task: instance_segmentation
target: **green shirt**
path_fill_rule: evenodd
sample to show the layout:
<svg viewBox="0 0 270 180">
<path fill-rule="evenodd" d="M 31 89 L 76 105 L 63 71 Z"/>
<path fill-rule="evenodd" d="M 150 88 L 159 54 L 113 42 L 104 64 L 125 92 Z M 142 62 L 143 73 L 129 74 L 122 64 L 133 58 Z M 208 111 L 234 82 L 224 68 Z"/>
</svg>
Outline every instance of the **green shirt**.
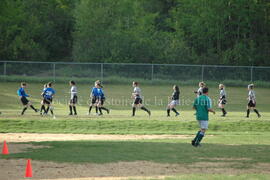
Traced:
<svg viewBox="0 0 270 180">
<path fill-rule="evenodd" d="M 200 95 L 202 96 L 197 97 L 194 102 L 193 106 L 196 110 L 196 119 L 199 120 L 209 120 L 208 112 L 209 111 L 207 110 L 212 108 L 212 104 L 211 100 L 208 96 L 204 95 Z"/>
</svg>

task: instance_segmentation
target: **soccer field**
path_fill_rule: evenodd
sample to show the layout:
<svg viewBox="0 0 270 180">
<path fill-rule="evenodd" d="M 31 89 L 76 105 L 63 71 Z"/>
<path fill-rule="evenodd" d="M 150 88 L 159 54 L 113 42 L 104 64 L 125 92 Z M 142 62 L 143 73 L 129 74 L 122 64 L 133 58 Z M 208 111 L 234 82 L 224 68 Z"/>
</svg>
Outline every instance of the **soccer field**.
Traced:
<svg viewBox="0 0 270 180">
<path fill-rule="evenodd" d="M 171 117 L 166 117 L 166 107 L 168 99 L 172 92 L 172 86 L 141 85 L 145 103 L 152 111 L 152 116 L 148 117 L 145 112 L 138 110 L 136 117 L 131 117 L 131 95 L 132 89 L 131 85 L 105 85 L 104 89 L 107 100 L 105 106 L 111 109 L 111 113 L 100 116 L 96 116 L 93 108 L 91 116 L 86 115 L 90 90 L 92 86 L 83 84 L 78 86 L 79 95 L 78 116 L 68 116 L 69 84 L 55 84 L 56 94 L 54 101 L 54 111 L 56 115 L 56 120 L 49 116 L 42 117 L 29 108 L 23 117 L 19 115 L 22 107 L 15 92 L 19 87 L 20 83 L 0 83 L 3 88 L 0 95 L 0 109 L 2 113 L 0 117 L 0 141 L 7 140 L 10 145 L 10 155 L 6 156 L 0 155 L 0 165 L 7 172 L 0 175 L 0 179 L 19 179 L 23 177 L 25 162 L 25 158 L 33 159 L 34 177 L 41 179 L 83 179 L 91 177 L 113 179 L 119 178 L 130 179 L 141 179 L 145 178 L 158 179 L 269 179 L 270 165 L 269 153 L 270 149 L 270 107 L 269 88 L 256 88 L 257 106 L 263 117 L 257 118 L 256 114 L 252 112 L 249 119 L 245 118 L 247 92 L 246 87 L 227 87 L 228 101 L 227 107 L 228 117 L 220 117 L 221 113 L 217 108 L 218 87 L 210 87 L 209 95 L 212 99 L 217 115 L 210 115 L 210 122 L 209 129 L 202 143 L 202 147 L 195 148 L 189 144 L 198 128 L 192 108 L 192 103 L 195 97 L 193 91 L 197 89 L 197 86 L 180 87 L 181 93 L 180 98 L 182 103 L 177 108 L 182 115 L 175 117 L 172 111 Z M 40 107 L 42 84 L 31 83 L 26 90 L 35 107 Z"/>
</svg>

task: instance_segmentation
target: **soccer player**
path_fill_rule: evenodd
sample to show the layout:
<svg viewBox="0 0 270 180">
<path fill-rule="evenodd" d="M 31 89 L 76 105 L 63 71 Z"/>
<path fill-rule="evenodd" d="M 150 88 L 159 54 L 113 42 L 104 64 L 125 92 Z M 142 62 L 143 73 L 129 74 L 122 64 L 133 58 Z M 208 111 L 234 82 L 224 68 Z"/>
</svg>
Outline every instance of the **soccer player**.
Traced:
<svg viewBox="0 0 270 180">
<path fill-rule="evenodd" d="M 98 85 L 100 82 L 98 79 L 95 83 L 95 86 L 92 88 L 90 96 L 91 102 L 88 113 L 88 115 L 90 115 L 92 107 L 94 107 L 95 105 L 96 109 L 96 115 L 98 115 L 98 109 L 97 105 L 99 93 L 98 92 Z"/>
<path fill-rule="evenodd" d="M 132 94 L 132 98 L 134 98 L 134 102 L 132 106 L 133 107 L 132 116 L 135 116 L 136 107 L 140 107 L 143 110 L 147 112 L 150 117 L 151 115 L 150 109 L 149 111 L 147 108 L 146 109 L 142 103 L 141 93 L 141 89 L 139 87 L 139 83 L 137 82 L 133 82 L 133 84 L 134 90 Z"/>
<path fill-rule="evenodd" d="M 47 105 L 47 108 L 45 114 L 47 114 L 49 110 L 50 110 L 50 111 L 53 116 L 54 119 L 55 117 L 53 111 L 52 104 L 53 98 L 55 94 L 55 90 L 52 88 L 52 84 L 50 81 L 47 85 L 47 87 L 44 91 L 43 94 L 44 92 L 44 96 L 43 103 Z"/>
<path fill-rule="evenodd" d="M 227 113 L 225 109 L 226 102 L 227 102 L 226 98 L 226 94 L 225 87 L 223 84 L 219 84 L 219 87 L 220 93 L 218 105 L 220 109 L 221 109 L 223 114 L 222 113 L 222 117 L 225 117 Z"/>
<path fill-rule="evenodd" d="M 202 95 L 196 98 L 193 105 L 193 109 L 197 110 L 196 111 L 196 118 L 199 124 L 200 128 L 200 129 L 197 133 L 196 137 L 192 140 L 191 144 L 196 147 L 200 145 L 200 143 L 204 136 L 206 131 L 208 128 L 209 112 L 213 112 L 211 113 L 215 114 L 215 112 L 212 108 L 212 104 L 211 100 L 208 96 L 208 88 L 206 87 L 205 86 L 202 90 Z"/>
<path fill-rule="evenodd" d="M 41 102 L 40 116 L 41 115 L 44 113 L 42 112 L 43 110 L 45 114 L 46 111 L 44 101 L 44 91 L 46 90 L 47 86 L 47 84 L 44 84 L 44 85 L 41 95 L 43 98 Z"/>
<path fill-rule="evenodd" d="M 26 98 L 30 96 L 26 94 L 25 89 L 27 85 L 24 81 L 23 83 L 22 81 L 21 86 L 17 91 L 18 96 L 19 96 L 22 103 L 24 107 L 21 113 L 21 115 L 24 115 L 24 113 L 27 109 L 29 105 L 35 112 L 39 112 L 38 111 L 31 103 L 31 102 Z"/>
<path fill-rule="evenodd" d="M 69 106 L 69 109 L 70 111 L 69 115 L 73 115 L 72 108 L 74 112 L 74 115 L 77 115 L 76 106 L 78 98 L 77 95 L 77 87 L 74 85 L 77 84 L 73 81 L 70 81 L 69 83 L 71 87 L 70 91 L 71 95 Z"/>
<path fill-rule="evenodd" d="M 167 117 L 171 116 L 170 115 L 170 110 L 174 111 L 176 115 L 176 116 L 180 115 L 175 108 L 177 104 L 178 106 L 179 104 L 179 99 L 180 91 L 178 86 L 176 85 L 174 85 L 173 88 L 173 93 L 171 98 L 171 102 L 168 104 L 167 109 Z"/>
<path fill-rule="evenodd" d="M 100 114 L 98 115 L 102 115 L 102 113 L 103 115 L 102 110 L 105 110 L 107 113 L 108 115 L 110 111 L 107 108 L 103 107 L 103 105 L 105 101 L 105 97 L 104 93 L 102 89 L 103 87 L 100 82 L 98 84 L 97 82 L 98 90 L 98 101 L 97 106 L 99 110 Z"/>
<path fill-rule="evenodd" d="M 194 92 L 197 96 L 198 97 L 202 95 L 203 94 L 202 91 L 202 89 L 207 85 L 203 82 L 199 82 L 199 88 L 196 92 L 195 90 Z"/>
<path fill-rule="evenodd" d="M 256 102 L 255 91 L 253 90 L 254 88 L 254 84 L 249 84 L 248 87 L 248 99 L 247 97 L 248 102 L 247 109 L 247 113 L 246 117 L 249 118 L 250 110 L 251 109 L 253 109 L 255 113 L 256 113 L 258 117 L 262 117 L 261 116 L 256 108 Z"/>
</svg>

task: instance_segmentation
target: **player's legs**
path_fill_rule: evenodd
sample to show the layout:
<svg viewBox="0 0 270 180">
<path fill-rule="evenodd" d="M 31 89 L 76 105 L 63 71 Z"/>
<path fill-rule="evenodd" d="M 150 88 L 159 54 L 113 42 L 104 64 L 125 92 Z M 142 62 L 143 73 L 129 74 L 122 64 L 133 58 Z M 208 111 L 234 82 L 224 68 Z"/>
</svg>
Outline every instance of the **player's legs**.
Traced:
<svg viewBox="0 0 270 180">
<path fill-rule="evenodd" d="M 139 103 L 139 107 L 143 110 L 148 113 L 149 116 L 151 116 L 151 111 L 146 108 L 142 103 L 142 99 Z"/>
<path fill-rule="evenodd" d="M 221 115 L 224 117 L 225 117 L 227 113 L 225 109 L 225 105 L 222 101 L 220 102 L 219 103 L 219 108 L 221 109 L 223 114 Z"/>
<path fill-rule="evenodd" d="M 192 141 L 192 145 L 196 147 L 200 145 L 200 143 L 204 136 L 206 131 L 208 128 L 208 121 L 198 121 L 200 128 L 200 129 L 197 133 L 195 137 Z"/>
<path fill-rule="evenodd" d="M 101 110 L 105 110 L 107 113 L 108 115 L 110 112 L 110 110 L 109 109 L 104 107 L 103 104 L 104 106 L 105 99 L 101 99 L 100 102 L 100 107 L 99 107 L 101 112 Z"/>
<path fill-rule="evenodd" d="M 45 114 L 46 109 L 45 108 L 44 100 L 42 100 L 41 103 L 41 104 L 40 112 L 41 116 L 43 111 Z"/>
</svg>

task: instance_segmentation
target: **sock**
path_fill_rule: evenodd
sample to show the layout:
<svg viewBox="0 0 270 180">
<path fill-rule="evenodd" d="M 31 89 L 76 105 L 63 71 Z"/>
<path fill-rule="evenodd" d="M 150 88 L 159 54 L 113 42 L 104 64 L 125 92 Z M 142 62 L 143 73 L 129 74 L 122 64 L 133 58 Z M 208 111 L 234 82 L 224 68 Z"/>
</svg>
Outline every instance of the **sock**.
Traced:
<svg viewBox="0 0 270 180">
<path fill-rule="evenodd" d="M 46 109 L 45 111 L 45 107 L 46 106 L 42 105 L 40 110 L 41 114 L 43 110 L 45 113 Z"/>
<path fill-rule="evenodd" d="M 205 133 L 204 132 L 200 132 L 197 139 L 195 143 L 195 145 L 199 145 L 204 136 Z"/>
<path fill-rule="evenodd" d="M 46 113 L 48 113 L 50 107 L 48 106 L 46 110 Z"/>
<path fill-rule="evenodd" d="M 96 105 L 96 115 L 98 112 L 98 107 Z"/>
<path fill-rule="evenodd" d="M 37 112 L 37 109 L 34 108 L 33 105 L 30 105 L 31 108 L 36 112 Z"/>
<path fill-rule="evenodd" d="M 167 109 L 167 116 L 170 116 L 170 109 Z"/>
<path fill-rule="evenodd" d="M 101 115 L 103 114 L 102 111 L 101 107 L 98 108 L 98 109 Z"/>
<path fill-rule="evenodd" d="M 89 108 L 89 114 L 90 114 L 92 107 L 91 105 Z"/>
<path fill-rule="evenodd" d="M 247 109 L 247 117 L 249 117 L 250 111 L 250 109 Z"/>
<path fill-rule="evenodd" d="M 21 113 L 21 115 L 23 115 L 27 108 L 28 107 L 24 107 Z"/>
<path fill-rule="evenodd" d="M 77 115 L 76 106 L 73 106 L 73 110 L 75 115 Z"/>
<path fill-rule="evenodd" d="M 226 112 L 224 108 L 222 108 L 223 115 L 226 115 Z"/>
<path fill-rule="evenodd" d="M 257 109 L 254 109 L 254 111 L 259 117 L 260 115 Z"/>
<path fill-rule="evenodd" d="M 136 107 L 133 107 L 132 110 L 132 115 L 135 116 Z"/>
<path fill-rule="evenodd" d="M 142 105 L 141 109 L 149 113 L 149 110 L 143 106 Z"/>
<path fill-rule="evenodd" d="M 195 142 L 196 142 L 201 131 L 198 131 L 194 139 L 192 140 Z"/>
<path fill-rule="evenodd" d="M 172 108 L 172 112 L 173 111 L 177 114 L 178 114 L 177 110 L 174 108 Z"/>
<path fill-rule="evenodd" d="M 69 106 L 70 114 L 73 114 L 72 110 L 72 106 L 70 104 Z"/>
<path fill-rule="evenodd" d="M 104 110 L 108 112 L 106 113 L 109 113 L 109 109 L 105 108 L 106 107 L 102 107 L 100 108 Z"/>
<path fill-rule="evenodd" d="M 54 114 L 52 108 L 50 111 L 53 116 Z"/>
</svg>

